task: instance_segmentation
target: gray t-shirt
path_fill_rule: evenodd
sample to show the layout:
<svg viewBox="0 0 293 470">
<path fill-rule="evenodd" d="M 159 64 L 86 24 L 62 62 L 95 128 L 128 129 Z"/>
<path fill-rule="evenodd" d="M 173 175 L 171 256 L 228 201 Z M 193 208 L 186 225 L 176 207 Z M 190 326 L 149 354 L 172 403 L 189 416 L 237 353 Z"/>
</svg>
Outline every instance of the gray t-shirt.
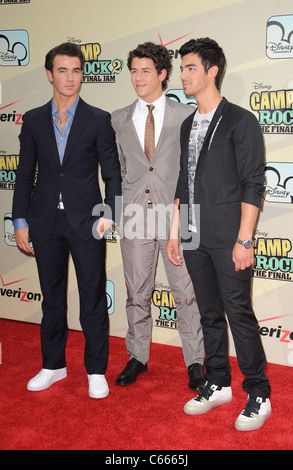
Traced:
<svg viewBox="0 0 293 470">
<path fill-rule="evenodd" d="M 194 204 L 194 183 L 196 171 L 198 160 L 202 147 L 205 137 L 207 131 L 214 114 L 216 107 L 215 109 L 206 114 L 200 114 L 198 110 L 195 114 L 193 121 L 189 142 L 188 159 L 188 178 L 189 200 L 189 230 L 197 232 L 196 221 L 195 209 Z"/>
</svg>

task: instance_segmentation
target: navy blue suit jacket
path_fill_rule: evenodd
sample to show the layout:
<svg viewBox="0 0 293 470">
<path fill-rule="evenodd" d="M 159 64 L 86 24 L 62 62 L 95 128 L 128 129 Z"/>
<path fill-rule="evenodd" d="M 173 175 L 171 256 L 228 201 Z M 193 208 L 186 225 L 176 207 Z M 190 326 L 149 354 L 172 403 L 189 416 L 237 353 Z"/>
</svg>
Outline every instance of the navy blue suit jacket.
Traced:
<svg viewBox="0 0 293 470">
<path fill-rule="evenodd" d="M 68 139 L 62 165 L 60 161 L 53 126 L 51 101 L 45 105 L 27 112 L 23 119 L 22 129 L 19 137 L 20 143 L 20 155 L 16 178 L 13 202 L 13 219 L 25 218 L 29 225 L 31 235 L 41 240 L 46 240 L 54 223 L 58 201 L 61 192 L 65 208 L 65 213 L 72 228 L 81 238 L 88 239 L 92 237 L 92 227 L 95 219 L 92 215 L 92 210 L 94 206 L 103 202 L 98 180 L 98 168 L 100 164 L 102 178 L 105 183 L 105 197 L 104 201 L 111 209 L 113 221 L 115 218 L 115 196 L 121 195 L 121 184 L 120 167 L 115 139 L 115 134 L 111 124 L 111 118 L 110 114 L 98 108 L 92 107 L 80 99 L 76 111 Z M 36 168 L 38 172 L 36 184 L 33 188 Z"/>
</svg>

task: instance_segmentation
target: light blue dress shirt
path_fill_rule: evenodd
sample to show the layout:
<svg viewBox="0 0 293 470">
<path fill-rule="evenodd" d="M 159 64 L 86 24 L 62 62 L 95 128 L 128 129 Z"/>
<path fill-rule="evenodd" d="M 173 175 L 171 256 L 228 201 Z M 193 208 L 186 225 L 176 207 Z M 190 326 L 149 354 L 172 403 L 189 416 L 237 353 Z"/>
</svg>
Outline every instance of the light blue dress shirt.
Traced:
<svg viewBox="0 0 293 470">
<path fill-rule="evenodd" d="M 71 127 L 79 100 L 79 95 L 74 103 L 66 110 L 67 119 L 68 118 L 63 131 L 61 129 L 56 119 L 59 117 L 59 112 L 54 103 L 52 98 L 52 115 L 54 131 L 58 150 L 60 162 L 62 164 L 67 142 Z M 25 218 L 18 218 L 13 221 L 15 230 L 28 227 L 28 224 Z M 60 200 L 62 200 L 62 196 L 60 193 Z"/>
</svg>

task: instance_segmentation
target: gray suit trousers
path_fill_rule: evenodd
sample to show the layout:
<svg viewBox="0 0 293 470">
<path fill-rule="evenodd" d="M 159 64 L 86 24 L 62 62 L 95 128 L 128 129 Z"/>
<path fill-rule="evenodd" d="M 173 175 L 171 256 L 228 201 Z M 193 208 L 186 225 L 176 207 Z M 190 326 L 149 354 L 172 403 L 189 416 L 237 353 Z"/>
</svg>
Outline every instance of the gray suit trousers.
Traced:
<svg viewBox="0 0 293 470">
<path fill-rule="evenodd" d="M 177 310 L 178 330 L 180 335 L 185 363 L 187 367 L 195 362 L 203 365 L 204 355 L 203 338 L 199 313 L 192 283 L 185 264 L 181 267 L 175 266 L 168 260 L 166 252 L 167 239 L 137 239 L 131 240 L 124 239 L 120 240 L 127 294 L 126 309 L 128 323 L 128 330 L 126 336 L 126 345 L 128 354 L 144 364 L 149 361 L 152 330 L 151 302 L 152 294 L 154 289 L 156 268 L 159 250 L 163 260 L 167 278 L 175 301 Z"/>
</svg>

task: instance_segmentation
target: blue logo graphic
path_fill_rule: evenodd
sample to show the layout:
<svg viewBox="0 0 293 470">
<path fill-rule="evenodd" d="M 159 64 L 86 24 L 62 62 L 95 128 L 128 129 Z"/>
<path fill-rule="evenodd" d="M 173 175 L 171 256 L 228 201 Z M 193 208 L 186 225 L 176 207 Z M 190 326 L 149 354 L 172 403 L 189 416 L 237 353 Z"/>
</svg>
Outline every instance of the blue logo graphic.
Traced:
<svg viewBox="0 0 293 470">
<path fill-rule="evenodd" d="M 293 15 L 285 15 L 283 16 L 274 16 L 270 18 L 267 23 L 267 42 L 266 46 L 267 50 L 266 52 L 267 56 L 271 59 L 280 59 L 293 58 Z"/>
<path fill-rule="evenodd" d="M 268 162 L 265 166 L 265 173 L 266 179 L 265 190 L 265 200 L 269 202 L 276 203 L 282 203 L 293 204 L 293 162 Z"/>
<path fill-rule="evenodd" d="M 26 66 L 29 62 L 29 37 L 27 31 L 23 30 L 10 30 L 5 31 L 0 31 L 0 66 Z"/>
<path fill-rule="evenodd" d="M 114 310 L 114 285 L 112 281 L 107 280 L 106 283 L 106 289 L 107 305 L 108 313 L 109 315 L 113 314 Z"/>
<path fill-rule="evenodd" d="M 192 105 L 196 106 L 196 101 L 194 97 L 192 96 L 186 96 L 183 91 L 182 89 L 171 89 L 166 92 L 166 96 L 175 101 L 185 104 Z"/>
</svg>

